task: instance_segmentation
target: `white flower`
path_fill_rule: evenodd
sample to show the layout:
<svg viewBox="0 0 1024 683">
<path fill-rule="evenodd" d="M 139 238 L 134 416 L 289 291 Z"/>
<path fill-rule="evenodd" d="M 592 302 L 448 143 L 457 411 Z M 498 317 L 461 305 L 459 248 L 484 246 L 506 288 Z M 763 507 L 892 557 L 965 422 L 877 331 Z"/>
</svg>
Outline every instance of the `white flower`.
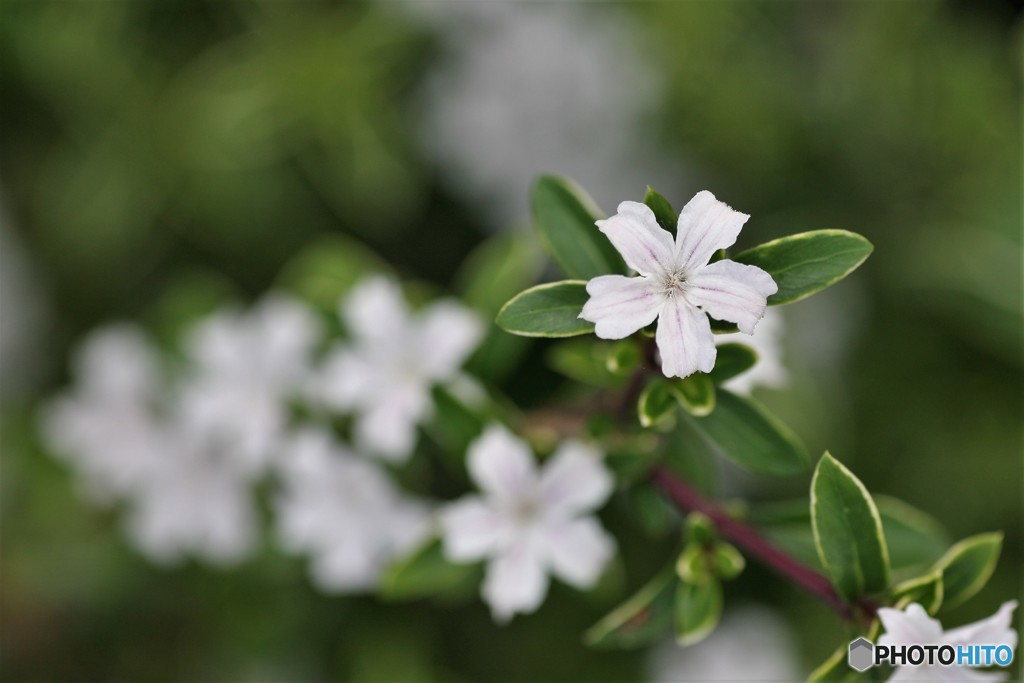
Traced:
<svg viewBox="0 0 1024 683">
<path fill-rule="evenodd" d="M 785 326 L 781 313 L 776 308 L 766 310 L 765 315 L 757 327 L 757 334 L 752 336 L 740 332 L 716 335 L 716 340 L 719 344 L 733 342 L 743 344 L 751 348 L 757 353 L 758 359 L 755 365 L 747 371 L 723 383 L 724 387 L 736 393 L 749 395 L 755 387 L 781 388 L 789 382 L 789 374 L 782 360 L 782 338 Z"/>
<path fill-rule="evenodd" d="M 939 621 L 930 617 L 921 605 L 914 603 L 902 611 L 890 608 L 878 609 L 878 615 L 885 629 L 877 644 L 882 646 L 919 645 L 1006 645 L 1015 650 L 1018 637 L 1017 632 L 1010 626 L 1013 612 L 1017 606 L 1017 601 L 1009 601 L 1002 604 L 997 613 L 986 619 L 944 632 Z M 978 672 L 961 666 L 907 665 L 897 667 L 890 678 L 889 682 L 912 681 L 993 681 L 1004 680 L 1005 676 L 999 673 Z"/>
<path fill-rule="evenodd" d="M 505 621 L 517 612 L 526 613 L 536 610 L 546 596 L 549 572 L 580 589 L 592 587 L 614 551 L 614 542 L 590 513 L 604 503 L 612 489 L 612 478 L 600 461 L 600 454 L 577 442 L 566 442 L 539 474 L 529 447 L 500 426 L 491 426 L 468 449 L 468 464 L 470 475 L 483 492 L 483 496 L 469 496 L 449 505 L 441 514 L 445 556 L 452 562 L 465 563 L 489 559 L 482 594 L 497 621 Z"/>
<path fill-rule="evenodd" d="M 749 216 L 735 211 L 705 190 L 690 200 L 679 215 L 676 239 L 659 226 L 651 209 L 638 202 L 621 202 L 615 215 L 596 224 L 622 255 L 627 265 L 640 275 L 631 278 L 619 275 L 599 276 L 589 281 L 587 290 L 591 297 L 579 317 L 596 324 L 596 336 L 607 339 L 622 339 L 658 320 L 656 339 L 665 376 L 685 377 L 697 371 L 709 372 L 714 366 L 717 351 L 707 315 L 734 323 L 749 336 L 764 313 L 767 297 L 778 290 L 769 274 L 757 267 L 724 260 L 708 264 L 715 251 L 732 245 Z"/>
<path fill-rule="evenodd" d="M 164 564 L 174 563 L 190 555 L 224 566 L 237 563 L 251 551 L 257 535 L 257 521 L 249 481 L 232 462 L 223 458 L 216 446 L 191 439 L 187 432 L 167 423 L 163 432 L 164 439 L 151 475 L 138 482 L 130 496 L 127 524 L 128 534 L 138 548 L 152 560 Z"/>
<path fill-rule="evenodd" d="M 109 503 L 133 491 L 140 481 L 151 475 L 161 440 L 154 405 L 158 398 L 160 383 L 159 362 L 155 351 L 139 329 L 129 324 L 117 324 L 97 330 L 89 335 L 75 354 L 73 365 L 74 388 L 45 407 L 42 417 L 41 431 L 50 447 L 80 474 L 88 494 L 97 501 Z"/>
<path fill-rule="evenodd" d="M 308 427 L 302 430 L 290 441 L 280 465 L 284 488 L 276 500 L 278 534 L 285 548 L 292 553 L 307 553 L 312 556 L 311 573 L 315 582 L 326 591 L 358 591 L 370 589 L 375 585 L 383 569 L 398 556 L 413 549 L 425 536 L 429 528 L 430 514 L 425 505 L 401 494 L 378 465 L 355 456 L 339 444 L 324 430 Z"/>
<path fill-rule="evenodd" d="M 43 433 L 52 447 L 81 475 L 90 494 L 103 502 L 121 501 L 126 504 L 126 525 L 129 538 L 150 560 L 171 564 L 189 554 L 221 565 L 238 561 L 249 551 L 256 536 L 256 519 L 251 500 L 249 481 L 234 463 L 225 459 L 218 443 L 182 426 L 167 401 L 169 393 L 156 351 L 138 328 L 124 324 L 104 328 L 90 335 L 76 355 L 74 364 L 75 388 L 46 407 L 43 417 Z"/>
<path fill-rule="evenodd" d="M 288 400 L 297 393 L 310 373 L 313 350 L 320 337 L 320 322 L 305 305 L 280 295 L 270 295 L 249 311 L 226 310 L 215 313 L 194 328 L 186 341 L 186 351 L 194 366 L 179 390 L 182 425 L 201 439 L 213 439 L 245 472 L 260 472 L 267 465 L 286 430 L 289 413 Z"/>
<path fill-rule="evenodd" d="M 484 328 L 477 316 L 452 301 L 440 301 L 417 313 L 409 312 L 397 283 L 384 277 L 374 277 L 359 284 L 342 304 L 341 316 L 352 338 L 352 344 L 338 346 L 330 353 L 313 389 L 320 401 L 333 410 L 355 413 L 354 440 L 360 449 L 393 461 L 405 460 L 411 452 L 415 443 L 417 425 L 430 416 L 432 406 L 430 392 L 432 386 L 455 379 L 461 366 L 481 339 Z"/>
</svg>

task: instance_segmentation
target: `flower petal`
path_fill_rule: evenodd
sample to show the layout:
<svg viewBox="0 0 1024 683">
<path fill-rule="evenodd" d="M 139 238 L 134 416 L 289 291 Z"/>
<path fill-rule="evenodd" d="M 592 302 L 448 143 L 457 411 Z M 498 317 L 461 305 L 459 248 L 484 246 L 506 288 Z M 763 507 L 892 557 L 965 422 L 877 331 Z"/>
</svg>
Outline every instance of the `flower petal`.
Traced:
<svg viewBox="0 0 1024 683">
<path fill-rule="evenodd" d="M 409 312 L 399 285 L 389 278 L 379 276 L 364 280 L 353 289 L 344 302 L 341 309 L 341 315 L 350 334 L 369 345 L 383 345 L 387 348 L 392 348 L 407 340 L 406 328 L 408 324 Z"/>
<path fill-rule="evenodd" d="M 651 281 L 643 277 L 628 278 L 620 275 L 607 275 L 591 279 L 587 285 L 587 291 L 591 298 L 585 304 L 579 317 L 596 324 L 595 333 L 600 339 L 622 339 L 650 324 L 656 319 L 665 299 L 656 289 Z"/>
<path fill-rule="evenodd" d="M 598 507 L 608 498 L 613 486 L 612 477 L 601 462 L 601 456 L 599 452 L 577 441 L 567 441 L 558 450 L 551 461 L 547 463 L 540 477 L 540 491 L 546 513 L 567 515 L 590 511 Z"/>
<path fill-rule="evenodd" d="M 675 270 L 675 251 L 671 234 L 659 226 L 652 210 L 642 203 L 626 201 L 619 205 L 617 214 L 607 219 L 597 221 L 596 225 L 608 238 L 623 257 L 629 267 L 643 275 L 655 275 Z"/>
<path fill-rule="evenodd" d="M 554 574 L 570 585 L 582 589 L 590 588 L 594 585 L 614 551 L 615 544 L 612 538 L 592 516 L 573 520 L 559 520 L 546 525 L 542 538 L 547 556 Z"/>
<path fill-rule="evenodd" d="M 663 374 L 668 377 L 685 377 L 698 371 L 709 372 L 714 366 L 717 352 L 709 321 L 705 313 L 688 303 L 679 295 L 669 300 L 663 308 L 659 317 L 656 340 L 661 358 Z"/>
<path fill-rule="evenodd" d="M 404 461 L 411 452 L 416 440 L 416 427 L 430 410 L 429 395 L 413 387 L 406 388 L 395 388 L 392 399 L 379 402 L 359 414 L 355 422 L 355 441 L 363 448 L 387 460 L 395 462 Z"/>
<path fill-rule="evenodd" d="M 338 344 L 328 355 L 321 370 L 310 379 L 310 392 L 314 401 L 321 403 L 331 410 L 346 412 L 361 404 L 366 397 L 372 393 L 377 383 L 378 375 L 373 366 L 363 355 Z"/>
<path fill-rule="evenodd" d="M 483 599 L 490 605 L 494 619 L 499 623 L 507 621 L 516 613 L 526 613 L 534 611 L 540 606 L 547 592 L 548 580 L 542 558 L 535 547 L 524 540 L 511 548 L 509 552 L 491 561 L 488 566 L 482 589 Z"/>
<path fill-rule="evenodd" d="M 445 507 L 440 513 L 440 524 L 442 529 L 444 553 L 447 559 L 456 563 L 474 562 L 492 554 L 495 550 L 506 542 L 510 530 L 506 517 L 479 497 L 473 496 L 455 502 Z"/>
<path fill-rule="evenodd" d="M 448 379 L 464 362 L 481 340 L 484 330 L 483 323 L 476 314 L 452 301 L 441 301 L 432 305 L 423 312 L 419 321 L 418 340 L 420 354 L 418 357 L 423 366 L 424 373 L 430 379 L 436 381 Z"/>
<path fill-rule="evenodd" d="M 469 446 L 468 453 L 468 467 L 471 476 L 481 490 L 498 501 L 513 503 L 531 495 L 537 485 L 537 477 L 533 453 L 525 443 L 507 431 L 504 427 L 495 424 L 488 427 L 484 433 Z"/>
<path fill-rule="evenodd" d="M 1005 644 L 1015 650 L 1017 642 L 1017 632 L 1011 627 L 1012 615 L 1018 604 L 1016 600 L 1011 600 L 1003 603 L 997 612 L 989 618 L 972 623 L 945 632 L 942 641 L 949 644 Z"/>
<path fill-rule="evenodd" d="M 879 608 L 878 615 L 886 632 L 879 639 L 877 645 L 906 645 L 939 643 L 942 633 L 941 624 L 936 620 L 930 617 L 920 604 L 914 603 L 902 611 L 890 608 Z"/>
<path fill-rule="evenodd" d="M 738 212 L 716 198 L 711 192 L 702 191 L 697 194 L 685 205 L 680 214 L 677 225 L 676 248 L 676 261 L 686 272 L 707 264 L 714 251 L 731 246 L 736 240 L 749 215 Z"/>
<path fill-rule="evenodd" d="M 768 273 L 755 266 L 740 264 L 730 260 L 722 260 L 697 270 L 689 277 L 686 298 L 693 304 L 701 307 L 714 318 L 736 323 L 743 333 L 752 334 L 756 324 L 763 317 L 767 304 L 767 297 L 777 292 L 777 285 Z"/>
</svg>

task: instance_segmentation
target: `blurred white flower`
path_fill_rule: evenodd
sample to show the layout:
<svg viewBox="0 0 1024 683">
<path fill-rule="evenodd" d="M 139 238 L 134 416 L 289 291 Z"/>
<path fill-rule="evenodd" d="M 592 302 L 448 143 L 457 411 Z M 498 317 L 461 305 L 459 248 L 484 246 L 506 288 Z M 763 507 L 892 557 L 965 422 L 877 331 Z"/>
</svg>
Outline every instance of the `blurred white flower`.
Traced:
<svg viewBox="0 0 1024 683">
<path fill-rule="evenodd" d="M 539 173 L 558 173 L 573 177 L 597 196 L 626 196 L 643 191 L 644 186 L 669 187 L 681 185 L 680 165 L 665 155 L 651 131 L 663 98 L 659 71 L 645 59 L 643 38 L 631 27 L 630 18 L 616 7 L 505 2 L 410 2 L 404 5 L 438 29 L 448 50 L 426 79 L 421 136 L 452 190 L 479 203 L 481 219 L 502 230 L 523 217 L 530 183 Z"/>
<path fill-rule="evenodd" d="M 719 343 L 740 343 L 752 348 L 758 355 L 757 363 L 749 370 L 723 383 L 724 387 L 736 393 L 750 395 L 754 387 L 782 388 L 789 382 L 789 373 L 782 361 L 782 339 L 785 328 L 785 322 L 780 310 L 769 308 L 758 325 L 756 335 L 745 335 L 739 332 L 715 335 L 715 341 Z"/>
<path fill-rule="evenodd" d="M 1016 630 L 1011 627 L 1012 614 L 1018 605 L 1017 601 L 1009 601 L 1002 604 L 997 613 L 986 619 L 944 632 L 939 621 L 929 616 L 921 605 L 914 603 L 902 611 L 890 608 L 879 608 L 878 614 L 885 631 L 876 644 L 883 646 L 935 645 L 1008 645 L 1012 650 L 1016 648 L 1018 637 Z M 889 682 L 914 681 L 993 681 L 1006 680 L 1003 673 L 974 671 L 964 666 L 906 665 L 896 667 Z"/>
<path fill-rule="evenodd" d="M 341 313 L 352 343 L 338 345 L 330 353 L 321 372 L 313 381 L 313 395 L 331 410 L 355 414 L 354 437 L 357 448 L 392 461 L 401 461 L 408 457 L 415 444 L 417 425 L 431 415 L 431 387 L 456 379 L 459 369 L 480 341 L 485 327 L 477 316 L 453 301 L 443 300 L 415 313 L 409 310 L 397 283 L 384 277 L 373 277 L 359 284 L 343 303 Z"/>
<path fill-rule="evenodd" d="M 359 458 L 340 445 L 324 430 L 306 426 L 291 439 L 280 464 L 283 488 L 275 503 L 279 539 L 288 551 L 311 554 L 311 575 L 322 589 L 330 591 L 359 591 L 373 588 L 385 567 L 400 555 L 413 549 L 428 534 L 430 513 L 426 505 L 401 493 L 377 464 Z"/>
<path fill-rule="evenodd" d="M 740 607 L 726 613 L 721 623 L 709 637 L 696 646 L 681 648 L 673 639 L 653 650 L 650 662 L 650 680 L 656 683 L 675 683 L 683 681 L 766 681 L 785 682 L 802 680 L 798 667 L 795 645 L 786 622 L 773 612 L 764 608 Z"/>
<path fill-rule="evenodd" d="M 180 389 L 179 407 L 183 426 L 198 439 L 213 441 L 246 472 L 261 472 L 273 457 L 288 424 L 290 399 L 300 391 L 311 370 L 313 350 L 320 339 L 321 327 L 317 318 L 304 304 L 278 294 L 271 294 L 248 311 L 228 310 L 217 312 L 201 322 L 191 331 L 186 342 L 186 353 L 192 364 Z"/>
<path fill-rule="evenodd" d="M 162 441 L 150 475 L 138 482 L 130 496 L 127 523 L 128 534 L 138 548 L 153 561 L 164 564 L 176 563 L 188 555 L 224 566 L 235 564 L 249 554 L 256 539 L 257 521 L 249 480 L 209 442 L 192 440 L 186 431 L 165 424 Z"/>
<path fill-rule="evenodd" d="M 596 223 L 638 276 L 606 275 L 591 279 L 586 287 L 590 297 L 579 317 L 596 324 L 595 335 L 605 339 L 622 339 L 658 320 L 656 339 L 665 376 L 685 377 L 697 371 L 708 372 L 715 366 L 716 350 L 708 316 L 736 323 L 741 331 L 752 336 L 756 324 L 764 314 L 768 296 L 777 292 L 777 286 L 769 274 L 757 267 L 726 260 L 708 264 L 715 251 L 732 245 L 749 217 L 720 202 L 709 191 L 701 191 L 687 203 L 679 215 L 676 239 L 659 225 L 650 207 L 636 202 L 622 202 L 617 214 Z"/>
<path fill-rule="evenodd" d="M 161 387 L 159 362 L 156 352 L 139 329 L 129 324 L 119 324 L 99 329 L 88 336 L 75 355 L 72 369 L 75 387 L 51 402 L 42 413 L 42 435 L 52 449 L 81 475 L 88 494 L 100 502 L 111 502 L 131 492 L 147 477 L 152 476 L 162 439 L 155 409 Z"/>
<path fill-rule="evenodd" d="M 484 495 L 468 496 L 449 505 L 440 513 L 445 556 L 452 562 L 465 563 L 489 559 L 482 594 L 497 621 L 506 621 L 516 613 L 528 613 L 537 609 L 546 596 L 549 572 L 581 590 L 593 586 L 614 550 L 614 541 L 591 513 L 602 505 L 612 491 L 612 478 L 601 462 L 600 454 L 576 441 L 565 442 L 539 473 L 528 445 L 497 425 L 489 427 L 468 449 L 468 465 L 471 476 Z"/>
</svg>

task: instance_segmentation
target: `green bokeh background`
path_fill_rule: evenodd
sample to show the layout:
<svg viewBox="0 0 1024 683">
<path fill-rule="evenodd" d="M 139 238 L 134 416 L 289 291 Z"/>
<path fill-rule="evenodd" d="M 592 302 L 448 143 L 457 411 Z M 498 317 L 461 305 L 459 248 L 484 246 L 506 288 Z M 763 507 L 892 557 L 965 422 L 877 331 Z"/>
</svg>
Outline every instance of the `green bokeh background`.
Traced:
<svg viewBox="0 0 1024 683">
<path fill-rule="evenodd" d="M 66 382 L 67 351 L 90 329 L 111 319 L 142 318 L 187 273 L 213 273 L 248 298 L 265 291 L 291 257 L 316 238 L 341 234 L 363 241 L 407 276 L 447 287 L 464 256 L 487 235 L 485 210 L 440 181 L 432 159 L 415 142 L 418 88 L 445 50 L 437 34 L 399 5 L 178 0 L 173 2 L 6 2 L 0 8 L 0 201 L 46 295 L 50 314 L 33 383 L 5 387 L 0 416 L 2 649 L 0 676 L 9 681 L 631 680 L 643 678 L 643 653 L 593 653 L 581 646 L 579 634 L 622 595 L 622 586 L 587 598 L 558 587 L 540 613 L 496 628 L 483 605 L 381 604 L 369 598 L 328 598 L 309 587 L 301 561 L 282 557 L 271 547 L 238 570 L 154 568 L 132 552 L 119 534 L 117 516 L 84 503 L 68 473 L 44 452 L 32 427 L 37 403 Z M 953 538 L 1001 528 L 1007 537 L 997 574 L 979 597 L 948 615 L 955 624 L 989 615 L 1001 601 L 1022 594 L 1022 224 L 1020 19 L 1013 2 L 905 2 L 668 2 L 572 5 L 581 22 L 600 13 L 632 21 L 666 88 L 665 104 L 649 124 L 664 153 L 679 157 L 694 176 L 685 187 L 657 188 L 678 204 L 706 186 L 755 217 L 740 246 L 807 229 L 842 228 L 861 232 L 877 246 L 874 256 L 852 278 L 792 314 L 787 351 L 794 379 L 789 391 L 760 394 L 818 453 L 827 448 L 854 469 L 871 491 L 895 495 L 941 519 Z M 839 624 L 826 610 L 755 567 L 726 598 L 768 601 L 787 613 L 808 671 L 842 639 Z M 506 390 L 528 405 L 542 401 L 553 381 L 538 343 Z M 666 555 L 663 544 L 623 528 L 622 550 L 653 566 Z M 773 500 L 801 493 L 807 482 L 754 481 L 754 497 Z M 839 335 L 842 362 L 811 362 L 816 347 Z M 606 210 L 625 197 L 596 197 Z M 19 324 L 8 305 L 2 324 Z M 519 6 L 543 14 L 547 5 Z"/>
</svg>

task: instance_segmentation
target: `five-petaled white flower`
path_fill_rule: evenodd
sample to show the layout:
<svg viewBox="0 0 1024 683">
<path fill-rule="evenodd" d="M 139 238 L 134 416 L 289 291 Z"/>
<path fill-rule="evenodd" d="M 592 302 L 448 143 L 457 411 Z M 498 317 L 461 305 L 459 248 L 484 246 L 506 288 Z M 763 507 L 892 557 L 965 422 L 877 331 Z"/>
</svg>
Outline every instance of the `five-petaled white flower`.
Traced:
<svg viewBox="0 0 1024 683">
<path fill-rule="evenodd" d="M 601 462 L 599 453 L 578 442 L 570 441 L 563 444 L 543 470 L 538 473 L 530 447 L 500 426 L 491 426 L 468 449 L 468 467 L 472 478 L 485 495 L 468 496 L 449 505 L 440 515 L 445 555 L 451 562 L 464 563 L 490 558 L 481 592 L 497 621 L 505 621 L 518 612 L 526 614 L 538 608 L 547 593 L 549 572 L 578 588 L 591 588 L 614 551 L 614 542 L 591 513 L 606 500 L 612 489 L 612 478 Z"/>
<path fill-rule="evenodd" d="M 186 340 L 186 353 L 192 364 L 179 389 L 178 409 L 182 427 L 203 439 L 215 441 L 228 458 L 247 472 L 260 473 L 269 465 L 286 433 L 289 420 L 289 400 L 298 393 L 307 379 L 313 363 L 313 352 L 321 333 L 320 321 L 304 303 L 281 294 L 270 294 L 249 310 L 225 309 L 210 315 L 191 330 Z"/>
<path fill-rule="evenodd" d="M 586 287 L 590 297 L 579 317 L 596 324 L 595 335 L 607 339 L 622 339 L 658 320 L 656 339 L 665 376 L 685 377 L 697 371 L 708 372 L 714 367 L 716 348 L 708 316 L 735 323 L 743 333 L 750 334 L 765 312 L 767 297 L 777 292 L 777 285 L 768 273 L 757 267 L 726 260 L 708 264 L 715 251 L 732 245 L 749 217 L 720 202 L 709 191 L 701 191 L 688 202 L 679 215 L 676 238 L 659 226 L 652 210 L 644 204 L 626 201 L 619 205 L 617 215 L 596 223 L 638 276 L 606 275 L 591 279 Z"/>
<path fill-rule="evenodd" d="M 944 632 L 939 621 L 930 617 L 921 605 L 913 603 L 903 611 L 890 608 L 878 609 L 878 615 L 886 631 L 878 640 L 878 644 L 883 646 L 918 645 L 1006 645 L 1015 650 L 1017 642 L 1017 632 L 1010 626 L 1013 612 L 1017 606 L 1017 601 L 1009 601 L 1002 604 L 997 613 L 986 619 Z M 1004 680 L 1005 676 L 999 673 L 974 671 L 962 666 L 907 665 L 897 667 L 890 679 L 890 683 L 906 681 L 995 681 Z"/>
<path fill-rule="evenodd" d="M 385 277 L 374 277 L 358 285 L 343 303 L 341 315 L 352 338 L 352 344 L 340 345 L 329 354 L 320 376 L 316 378 L 313 392 L 327 407 L 338 411 L 355 413 L 354 440 L 359 449 L 392 461 L 399 461 L 408 457 L 415 443 L 417 425 L 429 417 L 432 407 L 431 386 L 456 379 L 460 368 L 480 340 L 485 328 L 476 315 L 452 301 L 440 301 L 417 313 L 410 313 L 397 283 Z"/>
<path fill-rule="evenodd" d="M 387 564 L 403 553 L 410 551 L 425 537 L 431 522 L 430 511 L 425 504 L 402 493 L 378 464 L 358 457 L 335 440 L 325 429 L 304 426 L 288 443 L 279 465 L 283 489 L 275 501 L 279 538 L 288 551 L 311 555 L 311 577 L 322 589 L 333 592 L 363 591 L 373 587 Z"/>
</svg>

